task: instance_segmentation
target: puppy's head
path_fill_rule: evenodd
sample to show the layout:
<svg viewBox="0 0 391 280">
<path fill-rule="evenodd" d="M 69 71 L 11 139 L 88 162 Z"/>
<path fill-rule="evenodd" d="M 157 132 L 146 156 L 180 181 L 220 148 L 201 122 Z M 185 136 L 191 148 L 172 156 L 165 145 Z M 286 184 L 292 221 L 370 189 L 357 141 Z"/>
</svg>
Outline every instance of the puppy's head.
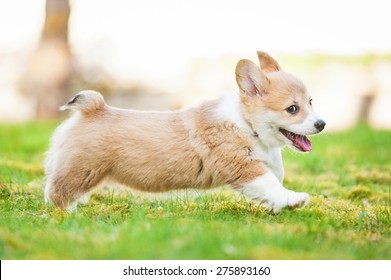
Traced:
<svg viewBox="0 0 391 280">
<path fill-rule="evenodd" d="M 258 56 L 260 67 L 249 60 L 244 59 L 239 61 L 236 68 L 236 79 L 240 89 L 241 104 L 244 116 L 249 124 L 258 135 L 266 146 L 270 147 L 281 147 L 287 145 L 296 151 L 305 152 L 311 151 L 312 145 L 310 141 L 306 135 L 316 134 L 323 130 L 325 123 L 314 111 L 312 107 L 312 100 L 302 82 L 291 74 L 284 72 L 276 61 L 266 53 L 262 52 L 257 52 Z"/>
</svg>

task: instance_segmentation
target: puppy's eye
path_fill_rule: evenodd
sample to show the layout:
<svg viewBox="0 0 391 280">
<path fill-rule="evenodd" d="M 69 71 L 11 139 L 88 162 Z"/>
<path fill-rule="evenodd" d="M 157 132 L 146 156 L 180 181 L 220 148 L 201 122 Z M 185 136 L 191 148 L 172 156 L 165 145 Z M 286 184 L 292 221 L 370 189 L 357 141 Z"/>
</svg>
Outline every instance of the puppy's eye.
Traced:
<svg viewBox="0 0 391 280">
<path fill-rule="evenodd" d="M 286 110 L 287 112 L 291 114 L 295 114 L 299 111 L 300 107 L 295 105 L 293 105 L 289 106 Z"/>
<path fill-rule="evenodd" d="M 312 97 L 309 101 L 309 103 L 312 107 L 312 101 L 313 101 Z"/>
</svg>

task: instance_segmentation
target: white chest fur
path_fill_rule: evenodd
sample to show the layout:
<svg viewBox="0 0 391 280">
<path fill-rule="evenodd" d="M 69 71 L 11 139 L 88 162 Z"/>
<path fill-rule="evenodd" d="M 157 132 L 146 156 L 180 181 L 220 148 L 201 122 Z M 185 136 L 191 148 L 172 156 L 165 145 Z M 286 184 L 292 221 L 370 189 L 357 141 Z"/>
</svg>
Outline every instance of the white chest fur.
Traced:
<svg viewBox="0 0 391 280">
<path fill-rule="evenodd" d="M 281 184 L 282 184 L 284 176 L 284 171 L 282 159 L 281 150 L 280 148 L 275 148 L 267 150 L 262 149 L 261 147 L 257 147 L 255 151 L 256 151 L 257 158 L 258 157 L 263 161 L 270 170 L 277 178 Z"/>
<path fill-rule="evenodd" d="M 240 98 L 238 93 L 232 93 L 223 97 L 221 101 L 220 105 L 217 109 L 216 114 L 217 117 L 222 120 L 227 120 L 233 123 L 246 133 L 250 134 L 254 133 L 244 119 L 240 105 Z M 254 147 L 255 151 L 255 155 L 265 163 L 272 173 L 276 176 L 280 183 L 283 181 L 284 173 L 281 152 L 281 148 L 277 147 L 274 148 L 266 147 L 260 140 L 259 144 Z M 273 134 L 273 132 L 268 132 L 262 131 L 262 134 Z"/>
</svg>

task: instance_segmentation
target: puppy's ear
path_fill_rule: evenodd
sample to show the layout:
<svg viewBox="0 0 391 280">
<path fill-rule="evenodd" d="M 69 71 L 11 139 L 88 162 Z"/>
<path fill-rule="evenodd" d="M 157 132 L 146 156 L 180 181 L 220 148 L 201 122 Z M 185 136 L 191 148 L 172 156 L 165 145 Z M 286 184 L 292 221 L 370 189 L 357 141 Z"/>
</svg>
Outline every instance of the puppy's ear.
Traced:
<svg viewBox="0 0 391 280">
<path fill-rule="evenodd" d="M 256 96 L 261 96 L 267 93 L 270 85 L 270 81 L 257 65 L 251 61 L 246 59 L 241 59 L 238 63 L 236 67 L 236 80 L 242 94 L 245 94 L 251 97 Z"/>
<path fill-rule="evenodd" d="M 270 72 L 280 71 L 281 69 L 281 68 L 275 59 L 274 59 L 269 55 L 265 52 L 257 51 L 257 53 L 261 70 L 267 73 Z"/>
</svg>

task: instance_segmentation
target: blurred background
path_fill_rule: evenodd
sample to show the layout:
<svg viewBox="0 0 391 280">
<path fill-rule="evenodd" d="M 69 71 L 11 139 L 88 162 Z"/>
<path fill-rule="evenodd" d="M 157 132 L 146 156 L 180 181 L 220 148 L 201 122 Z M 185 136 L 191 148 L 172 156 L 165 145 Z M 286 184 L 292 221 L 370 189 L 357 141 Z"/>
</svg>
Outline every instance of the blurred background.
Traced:
<svg viewBox="0 0 391 280">
<path fill-rule="evenodd" d="M 196 104 L 202 100 L 214 98 L 237 89 L 234 73 L 235 65 L 240 58 L 247 58 L 257 62 L 256 50 L 266 51 L 279 61 L 283 69 L 294 74 L 304 81 L 314 100 L 315 110 L 326 119 L 328 130 L 342 130 L 364 121 L 377 128 L 391 129 L 391 37 L 389 33 L 391 22 L 387 1 L 373 0 L 349 1 L 332 0 L 319 2 L 302 0 L 282 1 L 243 0 L 239 1 L 175 0 L 148 0 L 140 1 L 117 0 L 0 0 L 0 122 L 22 122 L 34 120 L 48 120 L 62 117 L 57 108 L 81 89 L 93 89 L 101 91 L 109 104 L 125 108 L 162 110 L 182 108 Z"/>
</svg>

